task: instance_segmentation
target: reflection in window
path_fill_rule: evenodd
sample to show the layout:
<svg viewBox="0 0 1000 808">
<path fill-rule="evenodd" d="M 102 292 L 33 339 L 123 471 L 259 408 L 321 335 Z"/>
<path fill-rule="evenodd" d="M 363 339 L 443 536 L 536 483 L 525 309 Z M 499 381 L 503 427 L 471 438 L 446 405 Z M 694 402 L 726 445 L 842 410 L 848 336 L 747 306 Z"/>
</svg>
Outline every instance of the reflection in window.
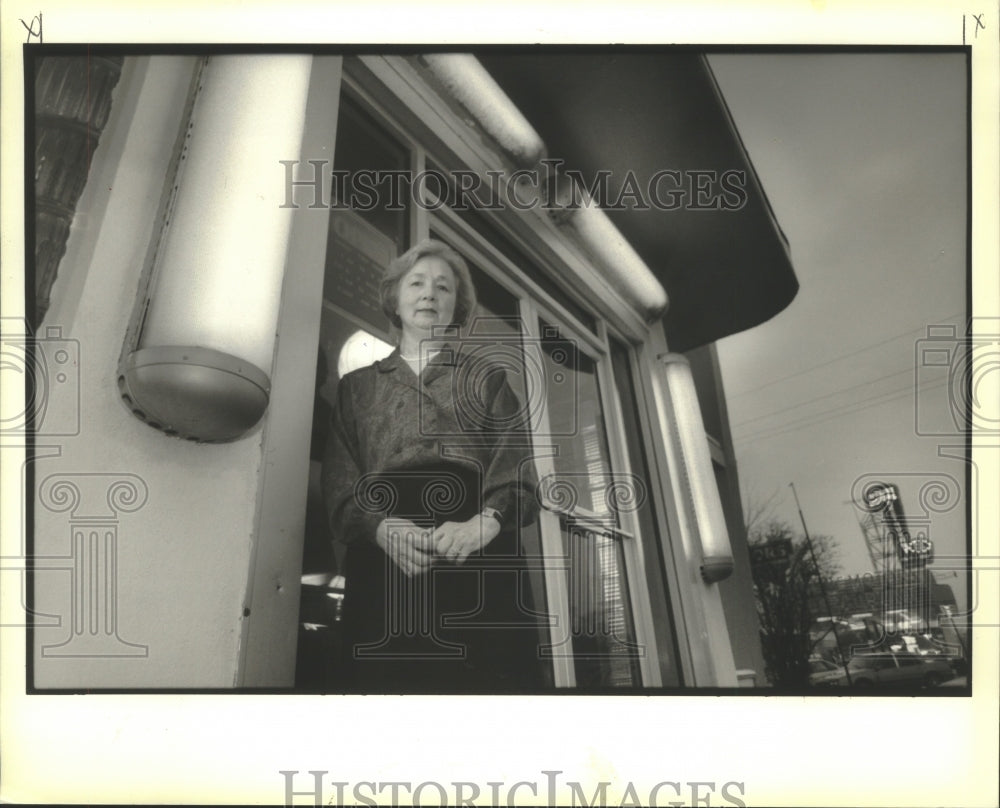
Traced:
<svg viewBox="0 0 1000 808">
<path fill-rule="evenodd" d="M 579 350 L 574 340 L 562 337 L 558 329 L 541 320 L 541 352 L 551 441 L 559 450 L 553 461 L 561 498 L 568 494 L 573 507 L 596 513 L 609 513 L 608 496 L 612 482 L 608 449 L 595 362 Z"/>
<path fill-rule="evenodd" d="M 342 378 L 348 373 L 354 370 L 371 365 L 375 362 L 388 356 L 393 350 L 393 346 L 363 330 L 357 330 L 345 341 L 339 353 L 337 364 L 337 370 L 338 378 Z"/>
<path fill-rule="evenodd" d="M 561 523 L 564 546 L 569 562 L 570 625 L 577 687 L 634 687 L 642 684 L 638 663 L 640 649 L 636 642 L 621 542 L 625 540 L 608 531 L 578 523 L 571 518 L 562 518 Z"/>
<path fill-rule="evenodd" d="M 409 245 L 409 194 L 397 191 L 398 181 L 394 180 L 409 169 L 410 157 L 408 148 L 391 135 L 385 126 L 366 111 L 347 93 L 341 97 L 335 149 L 335 169 L 347 175 L 335 175 L 334 193 L 337 204 L 351 210 L 395 243 L 397 254 L 405 251 Z M 373 183 L 375 178 L 382 179 L 378 184 Z"/>
<path fill-rule="evenodd" d="M 541 349 L 551 441 L 558 451 L 553 458 L 555 473 L 548 491 L 551 502 L 563 511 L 560 520 L 564 551 L 567 556 L 570 624 L 576 680 L 579 687 L 632 687 L 640 685 L 639 655 L 630 601 L 622 541 L 630 541 L 618 532 L 618 514 L 612 509 L 616 480 L 612 471 L 595 361 L 580 351 L 574 340 L 563 338 L 558 329 L 541 320 Z"/>
</svg>

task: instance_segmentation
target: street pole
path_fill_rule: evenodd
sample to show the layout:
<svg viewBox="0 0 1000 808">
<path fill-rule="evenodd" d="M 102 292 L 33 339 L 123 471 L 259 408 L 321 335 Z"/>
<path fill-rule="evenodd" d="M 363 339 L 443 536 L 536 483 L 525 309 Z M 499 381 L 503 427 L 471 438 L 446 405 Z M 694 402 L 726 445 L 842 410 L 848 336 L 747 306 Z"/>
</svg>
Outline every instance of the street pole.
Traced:
<svg viewBox="0 0 1000 808">
<path fill-rule="evenodd" d="M 842 504 L 850 506 L 860 529 L 872 567 L 873 573 L 877 576 L 880 572 L 879 565 L 876 559 L 872 546 L 872 542 L 869 537 L 867 526 L 871 519 L 871 515 L 869 514 L 862 518 L 858 516 L 858 507 L 854 500 L 843 501 Z"/>
<path fill-rule="evenodd" d="M 807 545 L 817 576 L 822 598 L 830 618 L 836 644 L 839 652 L 841 648 L 837 628 L 836 617 L 833 613 L 821 572 L 817 560 L 794 484 L 790 481 L 789 485 L 792 489 Z M 841 652 L 844 671 L 848 687 L 853 686 L 848 666 L 848 661 Z"/>
</svg>

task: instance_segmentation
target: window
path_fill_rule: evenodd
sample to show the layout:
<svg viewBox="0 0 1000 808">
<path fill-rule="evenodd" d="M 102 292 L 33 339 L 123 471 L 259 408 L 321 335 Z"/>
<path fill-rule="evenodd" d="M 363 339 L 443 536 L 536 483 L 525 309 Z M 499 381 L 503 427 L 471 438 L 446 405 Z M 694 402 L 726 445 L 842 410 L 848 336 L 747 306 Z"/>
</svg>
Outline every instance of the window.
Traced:
<svg viewBox="0 0 1000 808">
<path fill-rule="evenodd" d="M 341 204 L 348 202 L 351 211 L 395 244 L 397 254 L 405 251 L 411 243 L 408 216 L 410 204 L 408 193 L 399 193 L 392 179 L 393 173 L 406 172 L 410 167 L 410 150 L 383 125 L 363 109 L 362 105 L 349 94 L 345 93 L 341 95 L 335 152 L 335 170 L 344 174 L 335 175 L 334 195 Z"/>
</svg>

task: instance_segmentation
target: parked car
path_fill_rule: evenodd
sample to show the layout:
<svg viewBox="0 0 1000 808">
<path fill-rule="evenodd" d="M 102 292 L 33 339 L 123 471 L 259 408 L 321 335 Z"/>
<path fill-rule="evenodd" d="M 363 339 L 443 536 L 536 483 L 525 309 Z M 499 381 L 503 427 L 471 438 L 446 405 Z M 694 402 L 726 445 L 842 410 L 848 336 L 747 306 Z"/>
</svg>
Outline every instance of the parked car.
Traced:
<svg viewBox="0 0 1000 808">
<path fill-rule="evenodd" d="M 839 671 L 843 674 L 843 667 L 829 660 L 819 657 L 810 657 L 809 662 L 810 669 L 809 678 L 810 686 L 815 684 L 823 679 L 824 675 L 834 672 Z"/>
<path fill-rule="evenodd" d="M 847 672 L 842 668 L 810 678 L 812 684 L 819 686 L 848 686 L 866 688 L 874 686 L 914 688 L 919 687 L 935 687 L 956 676 L 951 666 L 946 660 L 929 656 L 884 653 L 856 655 L 848 662 Z"/>
<path fill-rule="evenodd" d="M 882 622 L 887 632 L 894 635 L 908 632 L 917 628 L 921 624 L 919 618 L 913 616 L 906 609 L 898 609 L 886 611 L 883 616 Z"/>
</svg>

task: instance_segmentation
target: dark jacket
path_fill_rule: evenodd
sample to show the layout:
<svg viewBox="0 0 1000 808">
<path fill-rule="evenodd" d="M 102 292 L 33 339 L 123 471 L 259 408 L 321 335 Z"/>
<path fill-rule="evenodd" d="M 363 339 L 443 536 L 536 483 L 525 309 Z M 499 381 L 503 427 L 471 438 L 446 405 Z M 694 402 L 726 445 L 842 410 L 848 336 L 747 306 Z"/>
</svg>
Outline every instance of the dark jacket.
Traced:
<svg viewBox="0 0 1000 808">
<path fill-rule="evenodd" d="M 501 511 L 503 530 L 533 522 L 537 515 L 536 484 L 526 412 L 500 367 L 483 361 L 477 352 L 459 343 L 446 346 L 432 358 L 418 379 L 397 350 L 385 359 L 346 375 L 339 383 L 324 455 L 322 485 L 333 538 L 348 544 L 374 540 L 377 525 L 392 511 L 393 492 L 378 482 L 387 475 L 397 478 L 411 470 L 438 469 L 438 491 L 430 497 L 448 498 L 447 484 L 454 480 L 477 479 L 482 490 L 468 493 L 479 505 Z M 447 469 L 452 468 L 461 473 L 452 476 Z"/>
</svg>

